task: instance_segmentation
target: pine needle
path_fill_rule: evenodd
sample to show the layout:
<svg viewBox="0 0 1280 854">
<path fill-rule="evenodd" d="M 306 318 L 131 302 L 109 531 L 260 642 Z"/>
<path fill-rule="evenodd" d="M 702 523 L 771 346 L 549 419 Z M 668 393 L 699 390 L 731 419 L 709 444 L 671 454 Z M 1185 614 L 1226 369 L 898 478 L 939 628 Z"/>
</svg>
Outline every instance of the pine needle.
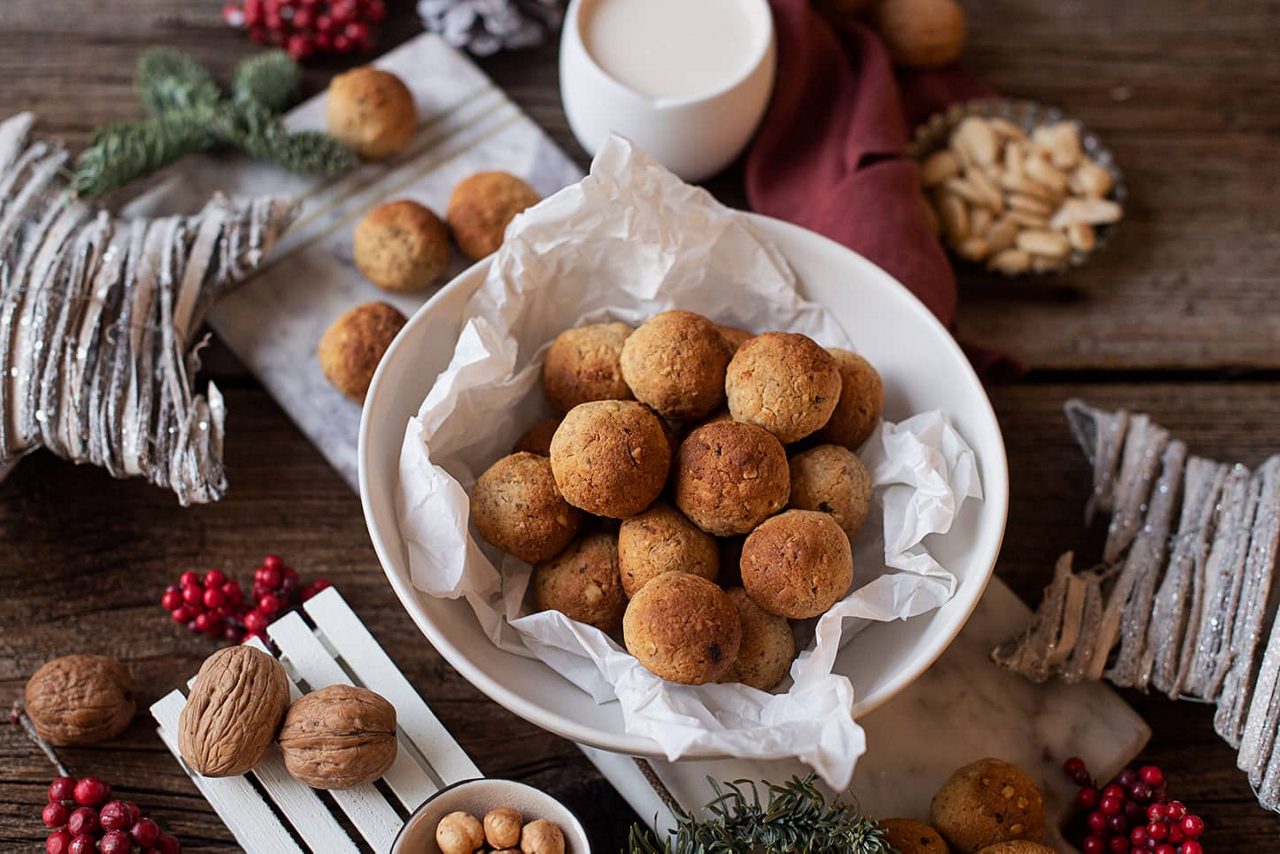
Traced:
<svg viewBox="0 0 1280 854">
<path fill-rule="evenodd" d="M 157 117 L 168 112 L 193 108 L 198 106 L 211 107 L 221 99 L 220 89 L 210 73 L 187 55 L 173 49 L 160 47 L 148 50 L 139 57 L 135 78 L 135 85 L 144 108 L 150 116 Z"/>
<path fill-rule="evenodd" d="M 253 105 L 275 113 L 282 112 L 291 102 L 301 85 L 301 75 L 298 67 L 283 50 L 271 50 L 243 61 L 237 67 L 232 85 L 233 101 L 238 105 Z"/>
</svg>

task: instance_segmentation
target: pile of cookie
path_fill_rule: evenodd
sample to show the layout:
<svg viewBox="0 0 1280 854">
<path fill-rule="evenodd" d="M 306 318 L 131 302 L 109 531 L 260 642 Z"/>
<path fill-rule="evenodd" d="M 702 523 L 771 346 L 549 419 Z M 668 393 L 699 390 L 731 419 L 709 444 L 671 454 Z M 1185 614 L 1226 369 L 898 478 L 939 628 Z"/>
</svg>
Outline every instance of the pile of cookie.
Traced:
<svg viewBox="0 0 1280 854">
<path fill-rule="evenodd" d="M 855 453 L 880 422 L 885 392 L 878 373 L 866 360 L 847 350 L 825 349 L 804 335 L 785 332 L 752 333 L 716 324 L 699 314 L 677 310 L 662 312 L 635 329 L 618 322 L 570 328 L 555 339 L 545 354 L 542 390 L 557 416 L 536 425 L 478 478 L 471 493 L 471 518 L 481 538 L 534 567 L 533 596 L 538 610 L 552 609 L 616 636 L 620 631 L 627 650 L 657 676 L 686 685 L 733 681 L 770 691 L 782 681 L 797 653 L 790 621 L 819 617 L 849 592 L 854 572 L 851 545 L 870 509 L 871 477 Z"/>
</svg>

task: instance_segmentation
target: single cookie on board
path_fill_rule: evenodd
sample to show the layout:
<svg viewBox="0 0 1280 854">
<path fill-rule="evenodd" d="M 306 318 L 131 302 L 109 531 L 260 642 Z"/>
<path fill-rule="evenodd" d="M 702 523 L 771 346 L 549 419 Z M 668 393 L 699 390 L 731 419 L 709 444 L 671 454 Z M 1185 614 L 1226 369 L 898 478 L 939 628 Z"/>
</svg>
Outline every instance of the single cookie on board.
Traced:
<svg viewBox="0 0 1280 854">
<path fill-rule="evenodd" d="M 446 209 L 446 218 L 455 241 L 466 256 L 476 261 L 496 251 L 502 244 L 507 226 L 520 213 L 540 201 L 536 192 L 523 180 L 509 173 L 498 171 L 476 173 L 461 181 L 453 190 Z"/>
<path fill-rule="evenodd" d="M 471 491 L 471 516 L 480 535 L 487 541 L 505 552 L 529 563 L 543 563 L 563 551 L 578 533 L 582 523 L 582 512 L 564 500 L 556 486 L 549 459 L 521 451 L 498 460 L 478 478 Z"/>
<path fill-rule="evenodd" d="M 526 431 L 519 437 L 513 449 L 513 453 L 523 451 L 549 457 L 551 440 L 561 421 L 561 418 L 553 417 L 542 420 Z"/>
<path fill-rule="evenodd" d="M 865 466 L 852 450 L 840 445 L 819 445 L 792 457 L 789 464 L 791 487 L 789 506 L 796 509 L 821 511 L 832 515 L 851 541 L 856 537 L 870 510 L 872 494 L 871 477 Z"/>
<path fill-rule="evenodd" d="M 331 80 L 326 99 L 326 113 L 329 130 L 332 135 L 363 158 L 373 160 L 385 159 L 403 150 L 411 141 L 416 130 L 417 116 L 413 98 L 405 84 L 395 75 L 377 68 L 362 66 L 337 75 Z"/>
<path fill-rule="evenodd" d="M 606 533 L 586 533 L 551 561 L 536 566 L 533 578 L 536 602 L 540 610 L 557 610 L 570 618 L 610 632 L 620 628 L 626 603 L 619 576 L 617 537 Z"/>
<path fill-rule="evenodd" d="M 821 441 L 842 445 L 856 451 L 870 436 L 882 418 L 884 405 L 884 388 L 879 374 L 866 359 L 848 350 L 829 348 L 828 352 L 834 357 L 841 380 L 840 398 L 828 422 L 817 435 Z"/>
<path fill-rule="evenodd" d="M 878 821 L 884 836 L 884 841 L 899 854 L 948 854 L 948 846 L 939 833 L 929 825 L 921 821 L 907 818 L 891 818 Z"/>
<path fill-rule="evenodd" d="M 1043 795 L 1033 779 L 1017 765 L 998 758 L 984 758 L 956 770 L 933 797 L 930 822 L 956 851 L 975 852 L 997 843 L 1018 840 L 1036 841 L 1042 839 L 1045 831 L 1045 813 Z"/>
<path fill-rule="evenodd" d="M 376 368 L 393 340 L 407 320 L 399 310 L 387 303 L 373 302 L 353 308 L 338 318 L 323 335 L 317 347 L 317 357 L 322 371 L 327 380 L 344 395 L 357 402 L 363 402 Z"/>
<path fill-rule="evenodd" d="M 621 363 L 623 377 L 637 399 L 653 408 L 662 417 L 679 421 L 698 419 L 714 411 L 724 400 L 725 371 L 731 355 L 726 339 L 712 322 L 700 315 L 685 311 L 673 310 L 660 313 L 636 329 L 627 340 L 622 352 Z"/>
<path fill-rule="evenodd" d="M 759 427 L 732 421 L 714 421 L 696 428 L 681 443 L 676 463 L 675 500 L 682 512 L 703 530 L 720 537 L 748 533 L 768 517 L 785 507 L 789 494 L 789 471 L 785 451 L 774 435 Z"/>
<path fill-rule="evenodd" d="M 748 536 L 743 546 L 740 566 L 744 588 L 754 601 L 768 612 L 791 619 L 802 619 L 820 616 L 847 593 L 853 578 L 853 564 L 849 540 L 830 514 L 803 510 L 789 510 L 765 521 Z"/>
<path fill-rule="evenodd" d="M 633 330 L 628 324 L 615 322 L 595 324 L 568 329 L 558 335 L 548 349 L 543 367 L 543 389 L 548 401 L 555 410 L 564 413 L 581 403 L 602 400 L 631 400 L 634 396 L 622 377 L 620 361 L 624 343 Z"/>
<path fill-rule="evenodd" d="M 624 519 L 645 510 L 663 490 L 670 470 L 671 457 L 670 444 L 659 419 L 643 405 L 628 401 L 596 401 L 581 404 L 568 412 L 553 436 L 550 460 L 558 488 L 568 502 L 595 515 Z"/>
<path fill-rule="evenodd" d="M 835 359 L 829 353 L 806 336 L 794 333 L 768 332 L 754 337 L 743 343 L 729 363 L 725 383 L 729 410 L 735 420 L 755 424 L 774 433 L 783 444 L 794 442 L 811 434 L 827 423 L 838 402 L 841 382 Z"/>
<path fill-rule="evenodd" d="M 355 263 L 365 277 L 382 289 L 393 292 L 415 292 L 425 289 L 438 280 L 448 264 L 449 254 L 448 234 L 444 225 L 432 211 L 412 200 L 402 199 L 380 205 L 364 217 L 354 230 L 353 251 Z"/>
<path fill-rule="evenodd" d="M 742 628 L 742 637 L 737 658 L 721 682 L 737 682 L 765 691 L 772 691 L 787 674 L 797 652 L 790 625 L 786 619 L 769 613 L 760 608 L 742 588 L 733 588 L 726 591 L 738 612 Z"/>
<path fill-rule="evenodd" d="M 661 678 L 684 684 L 702 684 L 717 681 L 730 669 L 738 653 L 742 635 L 740 617 L 730 598 L 716 584 L 699 576 L 678 572 L 670 572 L 655 578 L 638 591 L 627 606 L 623 623 L 624 641 L 627 649 L 642 665 Z"/>
<path fill-rule="evenodd" d="M 719 551 L 715 539 L 700 529 L 677 510 L 662 502 L 657 502 L 646 511 L 623 521 L 619 530 L 618 547 L 622 584 L 627 596 L 632 597 L 647 583 L 663 573 L 673 571 L 687 572 L 715 581 L 718 573 Z"/>
</svg>

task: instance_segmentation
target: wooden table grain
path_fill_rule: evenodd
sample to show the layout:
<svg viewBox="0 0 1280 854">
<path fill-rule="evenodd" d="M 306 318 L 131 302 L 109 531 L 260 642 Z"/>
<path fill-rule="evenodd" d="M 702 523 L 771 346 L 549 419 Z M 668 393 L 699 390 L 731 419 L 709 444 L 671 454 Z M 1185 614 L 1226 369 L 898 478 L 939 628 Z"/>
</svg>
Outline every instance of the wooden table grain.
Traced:
<svg viewBox="0 0 1280 854">
<path fill-rule="evenodd" d="M 972 34 L 964 63 L 999 91 L 1055 104 L 1084 120 L 1114 148 L 1131 191 L 1127 219 L 1096 262 L 1060 278 L 1015 284 L 965 272 L 958 329 L 963 338 L 1014 354 L 1030 369 L 1019 383 L 990 389 L 1009 447 L 1013 503 L 998 573 L 1026 599 L 1035 600 L 1059 551 L 1099 539 L 1080 527 L 1089 476 L 1064 427 L 1060 406 L 1068 396 L 1149 411 L 1201 454 L 1253 465 L 1280 448 L 1280 310 L 1276 306 L 1280 250 L 1280 17 L 1274 2 L 1219 0 L 1215 2 L 998 0 L 967 4 Z M 572 745 L 503 711 L 458 676 L 421 637 L 388 588 L 369 544 L 358 501 L 235 359 L 215 345 L 207 369 L 226 391 L 230 412 L 226 454 L 233 488 L 224 503 L 181 510 L 166 492 L 37 453 L 0 487 L 0 700 L 16 699 L 26 678 L 47 658 L 75 651 L 98 650 L 127 660 L 139 678 L 141 707 L 186 680 L 211 647 L 167 622 L 156 603 L 159 591 L 183 570 L 218 566 L 243 578 L 266 552 L 279 552 L 308 576 L 327 575 L 337 585 L 485 773 L 526 780 L 554 792 L 581 814 L 601 852 L 621 847 L 631 812 Z M 139 114 L 130 74 L 141 49 L 165 43 L 188 50 L 223 74 L 254 47 L 221 24 L 217 0 L 4 0 L 0 5 L 0 117 L 25 108 L 40 113 L 40 129 L 82 147 L 94 125 Z M 1211 851 L 1276 850 L 1280 818 L 1258 807 L 1228 748 L 1213 733 L 1209 708 L 1125 692 L 1156 733 L 1143 758 L 1165 767 L 1173 789 L 1208 820 Z M 110 779 L 122 796 L 141 802 L 191 850 L 227 850 L 234 842 L 156 738 L 148 717 L 141 713 L 123 737 L 109 744 L 63 751 L 73 770 Z M 45 835 L 38 817 L 51 769 L 14 726 L 0 726 L 0 850 L 35 850 Z M 480 64 L 579 161 L 559 104 L 554 47 L 488 58 Z M 417 32 L 410 2 L 393 5 L 384 48 Z M 740 175 L 732 169 L 710 187 L 729 203 L 741 204 Z M 307 70 L 307 88 L 316 92 L 342 63 L 322 61 Z"/>
</svg>

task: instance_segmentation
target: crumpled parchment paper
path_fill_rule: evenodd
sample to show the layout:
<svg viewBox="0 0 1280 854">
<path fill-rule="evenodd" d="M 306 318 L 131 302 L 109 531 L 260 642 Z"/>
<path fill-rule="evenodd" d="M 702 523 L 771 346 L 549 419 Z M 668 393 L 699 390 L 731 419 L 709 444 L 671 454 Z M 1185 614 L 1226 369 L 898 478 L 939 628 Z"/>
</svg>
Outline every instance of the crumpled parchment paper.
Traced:
<svg viewBox="0 0 1280 854">
<path fill-rule="evenodd" d="M 974 453 L 941 412 L 922 413 L 897 424 L 884 423 L 860 450 L 875 485 L 875 508 L 854 545 L 855 589 L 826 615 L 797 629 L 810 643 L 794 664 L 784 693 L 771 694 L 736 684 L 678 686 L 653 676 L 607 634 L 554 612 L 531 613 L 525 599 L 532 568 L 478 540 L 469 530 L 468 490 L 482 471 L 507 453 L 523 430 L 550 414 L 541 394 L 540 375 L 544 347 L 564 328 L 614 319 L 637 325 L 659 311 L 677 307 L 702 313 L 721 323 L 757 331 L 780 329 L 805 333 L 825 346 L 854 347 L 827 311 L 801 297 L 787 261 L 756 233 L 747 219 L 682 181 L 624 140 L 613 138 L 600 150 L 587 177 L 516 217 L 486 277 L 469 304 L 451 364 L 440 376 L 407 429 L 401 455 L 398 510 L 414 585 L 434 597 L 466 597 L 487 634 L 502 649 L 540 659 L 599 702 L 620 702 L 627 732 L 650 737 L 674 760 L 695 747 L 756 758 L 800 757 L 835 788 L 846 788 L 866 741 L 850 713 L 855 691 L 847 678 L 830 672 L 841 646 L 869 622 L 905 619 L 937 608 L 953 596 L 956 580 L 922 544 L 928 534 L 947 532 L 963 500 L 982 497 Z"/>
</svg>

